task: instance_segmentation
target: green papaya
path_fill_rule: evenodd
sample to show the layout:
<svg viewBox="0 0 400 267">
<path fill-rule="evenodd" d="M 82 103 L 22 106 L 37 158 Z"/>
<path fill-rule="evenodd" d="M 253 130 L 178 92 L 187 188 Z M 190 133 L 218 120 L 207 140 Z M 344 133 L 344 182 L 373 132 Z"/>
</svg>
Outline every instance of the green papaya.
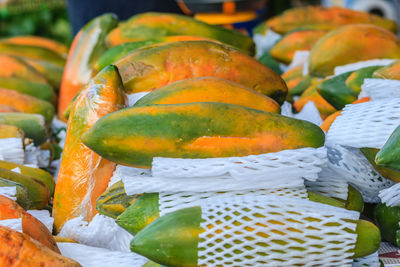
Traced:
<svg viewBox="0 0 400 267">
<path fill-rule="evenodd" d="M 383 203 L 380 203 L 375 206 L 374 214 L 376 222 L 381 232 L 383 238 L 387 241 L 395 245 L 396 245 L 396 231 L 400 230 L 400 225 L 399 227 L 400 219 L 400 206 L 391 207 L 387 206 Z"/>
<path fill-rule="evenodd" d="M 362 89 L 361 87 L 364 82 L 364 79 L 372 77 L 374 72 L 382 67 L 380 66 L 373 66 L 369 67 L 366 67 L 353 72 L 347 79 L 345 83 L 346 83 L 346 85 L 352 92 L 356 92 L 358 94 L 360 93 Z"/>
<path fill-rule="evenodd" d="M 376 154 L 375 163 L 380 167 L 385 167 L 393 169 L 400 172 L 400 126 L 398 126 L 391 135 L 380 151 Z"/>
<path fill-rule="evenodd" d="M 294 96 L 299 96 L 303 94 L 310 86 L 317 83 L 318 82 L 318 78 L 310 76 L 311 75 L 305 75 L 307 76 L 303 76 L 300 82 L 290 90 L 289 95 L 293 97 Z"/>
<path fill-rule="evenodd" d="M 32 96 L 49 102 L 56 103 L 56 95 L 52 87 L 47 84 L 31 82 L 26 80 L 15 78 L 0 77 L 0 88 L 18 91 L 18 92 Z"/>
<path fill-rule="evenodd" d="M 397 183 L 400 182 L 400 171 L 395 170 L 390 168 L 379 166 L 375 163 L 375 159 L 377 154 L 380 150 L 375 148 L 361 148 L 360 150 L 370 163 L 376 171 L 384 177 L 393 181 Z"/>
</svg>

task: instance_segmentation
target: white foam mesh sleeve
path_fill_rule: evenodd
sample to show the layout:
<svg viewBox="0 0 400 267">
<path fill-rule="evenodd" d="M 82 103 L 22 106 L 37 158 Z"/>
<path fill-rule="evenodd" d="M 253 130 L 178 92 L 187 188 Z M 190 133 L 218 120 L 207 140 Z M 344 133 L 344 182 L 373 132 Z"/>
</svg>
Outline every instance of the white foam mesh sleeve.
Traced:
<svg viewBox="0 0 400 267">
<path fill-rule="evenodd" d="M 22 218 L 18 218 L 16 219 L 12 219 L 0 220 L 0 226 L 2 226 L 7 227 L 22 233 Z"/>
<path fill-rule="evenodd" d="M 388 188 L 384 189 L 379 192 L 379 196 L 381 200 L 381 202 L 386 204 L 388 206 L 400 206 L 400 183 L 397 183 L 392 186 Z"/>
<path fill-rule="evenodd" d="M 303 65 L 306 64 L 308 61 L 309 56 L 310 52 L 309 51 L 305 51 L 297 50 L 299 51 L 295 51 L 292 62 L 289 65 L 286 70 L 287 71 L 297 67 L 302 66 L 306 69 L 308 67 Z"/>
<path fill-rule="evenodd" d="M 267 51 L 274 46 L 274 45 L 277 41 L 281 39 L 281 35 L 269 29 L 268 29 L 266 33 L 264 34 L 255 34 L 253 37 L 256 47 L 256 57 L 260 57 Z"/>
<path fill-rule="evenodd" d="M 319 174 L 318 178 L 315 182 L 309 181 L 305 181 L 305 184 L 308 190 L 325 196 L 339 198 L 347 201 L 348 193 L 348 182 L 340 177 L 340 175 L 335 171 L 328 167 L 322 170 Z"/>
<path fill-rule="evenodd" d="M 395 183 L 383 177 L 378 173 L 374 169 L 365 157 L 359 150 L 355 148 L 343 147 L 339 145 L 336 145 L 328 148 L 328 160 L 329 158 L 328 166 L 337 173 L 337 177 L 346 181 L 360 191 L 363 196 L 365 202 L 376 203 L 380 201 L 378 195 L 380 190 L 390 187 Z"/>
<path fill-rule="evenodd" d="M 383 99 L 394 98 L 400 98 L 400 80 L 378 79 L 373 78 L 365 79 L 361 87 L 363 89 L 360 93 L 358 98 L 360 99 L 364 97 L 370 97 L 372 101 Z"/>
<path fill-rule="evenodd" d="M 390 64 L 397 60 L 394 59 L 374 59 L 372 60 L 362 61 L 345 65 L 335 67 L 334 72 L 334 76 L 339 75 L 347 72 L 354 71 L 355 71 L 362 68 L 376 66 L 385 66 Z"/>
<path fill-rule="evenodd" d="M 0 187 L 0 195 L 4 196 L 11 199 L 15 201 L 17 200 L 17 190 L 15 186 L 7 186 L 5 187 Z"/>
<path fill-rule="evenodd" d="M 84 267 L 141 267 L 148 261 L 146 258 L 134 253 L 130 252 L 126 252 L 114 251 L 106 249 L 74 243 L 67 243 L 61 242 L 57 244 L 63 256 L 70 258 L 80 263 Z"/>
<path fill-rule="evenodd" d="M 1 138 L 0 141 L 0 154 L 5 161 L 7 161 L 19 164 L 24 164 L 24 160 L 25 156 L 24 152 L 23 141 L 21 138 Z"/>
<path fill-rule="evenodd" d="M 198 192 L 200 193 L 192 192 L 159 192 L 159 206 L 160 216 L 173 211 L 187 207 L 199 205 L 202 200 L 215 197 L 228 197 L 240 195 L 265 196 L 274 195 L 290 197 L 308 199 L 307 191 L 304 186 L 293 188 L 283 188 L 260 190 L 253 190 L 255 191 L 247 190 L 236 191 L 220 192 Z"/>
<path fill-rule="evenodd" d="M 369 255 L 361 258 L 358 258 L 354 259 L 354 261 L 352 265 L 352 267 L 379 267 L 380 265 L 378 252 L 376 252 L 374 253 Z"/>
<path fill-rule="evenodd" d="M 307 102 L 299 113 L 293 113 L 292 110 L 292 106 L 289 102 L 285 101 L 283 105 L 281 107 L 281 114 L 288 117 L 304 120 L 308 121 L 315 124 L 319 126 L 323 121 L 318 110 L 313 101 L 311 101 Z"/>
<path fill-rule="evenodd" d="M 199 235 L 198 266 L 293 266 L 297 265 L 308 266 L 350 266 L 353 261 L 350 257 L 354 254 L 350 251 L 354 248 L 356 240 L 355 231 L 359 213 L 306 200 L 274 196 L 270 197 L 264 196 L 240 196 L 225 198 L 210 198 L 201 202 L 202 216 L 201 228 L 205 230 Z"/>
<path fill-rule="evenodd" d="M 383 146 L 397 126 L 400 126 L 400 98 L 373 101 L 352 105 L 346 105 L 341 115 L 333 123 L 326 137 L 326 144 L 337 144 L 345 146 L 360 148 L 364 147 L 379 148 Z"/>
</svg>

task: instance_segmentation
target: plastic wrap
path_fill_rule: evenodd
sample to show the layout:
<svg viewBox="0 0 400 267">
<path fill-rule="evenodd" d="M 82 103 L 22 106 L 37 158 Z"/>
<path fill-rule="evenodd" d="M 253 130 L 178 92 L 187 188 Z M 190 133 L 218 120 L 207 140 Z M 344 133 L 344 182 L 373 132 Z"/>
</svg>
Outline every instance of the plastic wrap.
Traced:
<svg viewBox="0 0 400 267">
<path fill-rule="evenodd" d="M 55 221 L 56 230 L 59 231 L 61 227 L 66 221 L 75 217 L 83 217 L 89 221 L 96 213 L 95 205 L 97 199 L 106 189 L 116 164 L 102 158 L 83 144 L 80 139 L 81 135 L 87 131 L 98 119 L 125 106 L 126 99 L 119 74 L 114 66 L 109 66 L 91 80 L 77 98 L 70 114 L 70 123 L 68 124 L 67 135 L 63 152 L 60 169 L 58 174 L 54 200 L 54 205 L 53 214 Z"/>
</svg>

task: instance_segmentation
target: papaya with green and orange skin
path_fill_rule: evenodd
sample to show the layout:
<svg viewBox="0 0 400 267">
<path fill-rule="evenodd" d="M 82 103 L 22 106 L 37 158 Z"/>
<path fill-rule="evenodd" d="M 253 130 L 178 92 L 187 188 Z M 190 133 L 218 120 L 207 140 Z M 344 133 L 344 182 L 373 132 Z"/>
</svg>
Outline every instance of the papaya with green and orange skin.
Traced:
<svg viewBox="0 0 400 267">
<path fill-rule="evenodd" d="M 397 183 L 400 182 L 400 171 L 389 168 L 383 167 L 384 166 L 379 166 L 375 163 L 375 159 L 377 154 L 380 150 L 375 148 L 360 148 L 360 150 L 370 163 L 376 171 L 384 177 L 393 181 Z"/>
<path fill-rule="evenodd" d="M 34 97 L 29 95 L 23 94 L 13 90 L 9 90 L 0 88 L 0 104 L 9 106 L 15 109 L 20 112 L 38 114 L 42 115 L 48 123 L 51 122 L 55 112 L 54 106 L 48 102 Z"/>
<path fill-rule="evenodd" d="M 180 104 L 157 105 L 138 107 L 130 107 L 113 113 L 101 119 L 81 137 L 83 143 L 101 156 L 119 164 L 139 167 L 150 168 L 153 157 L 194 158 L 207 158 L 241 156 L 260 154 L 304 147 L 321 147 L 324 142 L 324 134 L 319 127 L 309 122 L 286 117 L 281 115 L 224 103 L 203 102 Z"/>
<path fill-rule="evenodd" d="M 181 35 L 192 36 L 196 36 L 215 40 L 235 47 L 253 56 L 255 46 L 253 40 L 248 36 L 236 31 L 208 24 L 190 17 L 182 15 L 165 13 L 149 12 L 133 16 L 128 20 L 122 23 L 107 36 L 107 42 L 109 46 L 114 46 L 123 42 L 142 41 L 147 39 L 158 38 L 166 36 L 177 36 Z"/>
<path fill-rule="evenodd" d="M 395 59 L 400 58 L 400 41 L 397 36 L 388 30 L 373 25 L 359 24 L 345 26 L 330 32 L 317 41 L 310 52 L 309 61 L 309 73 L 315 76 L 324 77 L 334 74 L 334 67 L 362 61 L 376 59 L 385 59 L 383 58 Z M 381 49 L 376 49 L 378 47 Z"/>
<path fill-rule="evenodd" d="M 24 60 L 27 64 L 31 66 L 45 78 L 52 87 L 56 90 L 58 90 L 60 86 L 64 69 L 63 67 L 57 66 L 49 62 L 42 60 L 24 59 Z"/>
<path fill-rule="evenodd" d="M 0 68 L 0 77 L 10 77 L 22 79 L 37 83 L 48 84 L 47 80 L 38 72 L 33 68 L 22 60 L 16 57 L 3 54 L 0 54 L 0 65 L 5 67 Z"/>
<path fill-rule="evenodd" d="M 68 47 L 63 44 L 58 42 L 51 39 L 46 38 L 37 36 L 12 36 L 14 37 L 4 38 L 6 39 L 1 39 L 0 42 L 3 42 L 13 44 L 22 45 L 35 46 L 45 48 L 54 52 L 58 54 L 63 58 L 66 58 L 68 53 Z"/>
<path fill-rule="evenodd" d="M 11 125 L 0 124 L 0 138 L 20 138 L 23 140 L 25 136 L 23 130 L 18 127 Z"/>
<path fill-rule="evenodd" d="M 90 221 L 97 212 L 96 207 L 96 201 L 101 194 L 106 190 L 111 177 L 115 169 L 116 164 L 101 157 L 83 144 L 80 139 L 82 135 L 90 129 L 97 120 L 108 114 L 125 107 L 126 97 L 123 91 L 121 79 L 115 66 L 110 65 L 97 74 L 85 87 L 74 102 L 68 122 L 67 133 L 54 195 L 53 214 L 56 231 L 60 231 L 65 222 L 73 218 L 81 216 L 87 221 Z"/>
<path fill-rule="evenodd" d="M 357 11 L 340 7 L 307 6 L 309 7 L 305 7 L 293 8 L 288 10 L 277 16 L 270 19 L 263 23 L 276 32 L 282 34 L 292 31 L 299 28 L 307 29 L 326 30 L 333 30 L 348 24 L 369 24 L 381 27 L 393 32 L 397 32 L 397 22 L 375 15 L 364 12 Z"/>
<path fill-rule="evenodd" d="M 19 112 L 19 111 L 12 107 L 6 105 L 0 104 L 0 113 L 9 112 Z"/>
<path fill-rule="evenodd" d="M 358 96 L 362 89 L 361 87 L 364 82 L 364 79 L 372 77 L 373 73 L 377 70 L 381 68 L 381 66 L 370 66 L 372 67 L 367 67 L 357 70 L 350 74 L 350 76 L 346 79 L 345 83 L 348 88 Z"/>
<path fill-rule="evenodd" d="M 393 132 L 389 138 L 378 153 L 376 154 L 375 161 L 376 165 L 380 167 L 384 167 L 392 169 L 398 171 L 400 171 L 400 145 L 399 147 L 400 141 L 400 126 L 398 126 Z"/>
<path fill-rule="evenodd" d="M 328 32 L 324 30 L 299 30 L 297 31 L 290 32 L 285 35 L 271 48 L 270 53 L 273 58 L 278 61 L 283 63 L 288 64 L 293 60 L 294 55 L 296 51 L 307 51 L 311 50 L 312 46 L 323 36 Z"/>
<path fill-rule="evenodd" d="M 304 75 L 306 76 L 302 76 L 301 80 L 288 92 L 289 97 L 297 96 L 301 96 L 309 87 L 318 83 L 320 83 L 320 79 L 316 77 L 314 77 L 310 75 Z"/>
<path fill-rule="evenodd" d="M 372 76 L 373 78 L 388 79 L 396 80 L 400 80 L 400 61 L 396 61 L 391 64 L 387 66 L 383 67 L 380 68 L 375 71 Z"/>
<path fill-rule="evenodd" d="M 170 84 L 151 92 L 140 99 L 135 104 L 135 106 L 142 106 L 160 104 L 177 104 L 184 103 L 207 102 L 214 102 L 232 104 L 274 113 L 280 114 L 280 107 L 278 103 L 272 99 L 253 90 L 239 84 L 223 79 L 211 77 L 201 77 L 182 80 Z"/>
<path fill-rule="evenodd" d="M 226 79 L 246 86 L 274 99 L 280 104 L 282 104 L 287 94 L 287 88 L 283 80 L 276 73 L 253 58 L 231 47 L 213 42 L 203 41 L 184 41 L 165 44 L 160 46 L 140 49 L 134 51 L 123 59 L 116 63 L 124 83 L 124 87 L 128 94 L 152 91 L 176 81 L 189 78 L 204 77 L 216 77 Z"/>
<path fill-rule="evenodd" d="M 375 220 L 381 231 L 383 239 L 393 244 L 393 245 L 397 245 L 396 242 L 396 234 L 400 229 L 399 222 L 400 224 L 400 206 L 395 206 L 391 207 L 383 203 L 378 203 L 374 210 L 374 214 Z"/>
<path fill-rule="evenodd" d="M 322 119 L 326 118 L 330 115 L 337 111 L 334 107 L 325 100 L 319 93 L 317 89 L 320 83 L 315 83 L 317 84 L 312 85 L 306 89 L 300 97 L 300 98 L 295 101 L 293 105 L 297 112 L 300 112 L 307 103 L 311 101 L 313 102 L 320 113 Z"/>
<path fill-rule="evenodd" d="M 64 111 L 77 93 L 94 75 L 94 64 L 98 59 L 107 49 L 105 43 L 106 36 L 118 23 L 117 18 L 112 14 L 105 14 L 95 18 L 86 24 L 78 33 L 75 37 L 71 46 L 61 82 L 59 98 L 58 99 L 58 115 L 61 120 L 64 120 Z"/>
<path fill-rule="evenodd" d="M 282 78 L 285 82 L 288 88 L 288 95 L 290 95 L 291 90 L 299 84 L 303 78 L 303 66 L 298 66 L 286 72 L 281 75 Z"/>
<path fill-rule="evenodd" d="M 50 85 L 41 83 L 37 83 L 18 78 L 6 77 L 0 77 L 0 88 L 12 90 L 25 94 L 47 101 L 52 103 L 56 103 L 56 95 L 53 89 Z"/>
</svg>

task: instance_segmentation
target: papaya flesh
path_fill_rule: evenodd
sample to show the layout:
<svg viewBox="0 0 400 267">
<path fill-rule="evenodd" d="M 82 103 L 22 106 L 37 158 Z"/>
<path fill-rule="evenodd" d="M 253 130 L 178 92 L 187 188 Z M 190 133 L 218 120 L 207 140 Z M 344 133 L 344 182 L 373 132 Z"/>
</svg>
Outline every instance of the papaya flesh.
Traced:
<svg viewBox="0 0 400 267">
<path fill-rule="evenodd" d="M 375 71 L 372 76 L 373 78 L 388 79 L 396 80 L 400 80 L 400 61 L 396 61 L 391 64 L 385 67 L 380 68 Z"/>
<path fill-rule="evenodd" d="M 332 30 L 347 24 L 370 24 L 385 28 L 393 32 L 397 32 L 397 22 L 375 15 L 364 12 L 357 11 L 339 7 L 308 6 L 308 7 L 293 8 L 286 11 L 280 15 L 270 19 L 265 23 L 274 31 L 282 34 L 299 28 L 328 30 Z"/>
<path fill-rule="evenodd" d="M 60 254 L 53 251 L 25 234 L 16 231 L 6 227 L 0 226 L 0 249 L 2 252 L 0 255 L 0 266 L 15 266 L 46 267 L 56 266 L 63 267 L 78 267 L 82 265 L 73 260 L 63 256 Z"/>
<path fill-rule="evenodd" d="M 393 169 L 397 171 L 400 171 L 400 145 L 399 147 L 400 139 L 400 126 L 398 126 L 391 135 L 382 148 L 377 154 L 375 160 L 376 165 L 380 167 L 385 167 Z"/>
<path fill-rule="evenodd" d="M 389 58 L 393 59 L 400 58 L 400 41 L 395 34 L 383 28 L 373 25 L 356 24 L 344 26 L 327 34 L 317 41 L 310 52 L 309 61 L 309 73 L 315 76 L 324 77 L 334 74 L 334 67 L 367 60 Z M 375 48 L 380 46 L 380 50 Z"/>
<path fill-rule="evenodd" d="M 272 57 L 278 61 L 283 63 L 288 64 L 293 60 L 294 55 L 296 51 L 307 51 L 311 50 L 312 46 L 323 36 L 327 33 L 327 31 L 321 30 L 299 30 L 288 33 L 284 36 L 271 48 L 270 53 Z"/>
<path fill-rule="evenodd" d="M 18 111 L 26 113 L 39 114 L 43 116 L 48 123 L 51 122 L 55 112 L 53 105 L 48 102 L 34 97 L 29 95 L 23 94 L 13 90 L 4 89 L 0 88 L 0 104 L 8 106 L 14 108 Z"/>
<path fill-rule="evenodd" d="M 121 79 L 115 66 L 110 65 L 97 74 L 86 86 L 77 98 L 72 108 L 67 129 L 67 133 L 54 195 L 53 216 L 55 220 L 56 231 L 60 231 L 65 222 L 75 217 L 82 216 L 85 220 L 90 221 L 97 212 L 96 207 L 96 200 L 107 188 L 109 182 L 115 168 L 115 164 L 102 158 L 87 147 L 83 145 L 80 139 L 81 135 L 91 128 L 94 123 L 102 117 L 119 109 L 124 107 L 126 99 L 123 89 Z"/>
<path fill-rule="evenodd" d="M 148 94 L 135 103 L 135 106 L 142 106 L 160 104 L 177 104 L 184 103 L 207 102 L 214 102 L 232 104 L 274 113 L 280 113 L 280 107 L 278 103 L 272 99 L 258 92 L 236 83 L 223 79 L 211 77 L 201 77 L 182 80 L 167 85 Z"/>
<path fill-rule="evenodd" d="M 22 218 L 22 228 L 23 232 L 52 250 L 58 253 L 61 253 L 53 237 L 49 231 L 44 224 L 27 212 L 20 206 L 14 201 L 4 196 L 0 195 L 0 220 L 15 219 Z"/>
<path fill-rule="evenodd" d="M 199 234 L 205 230 L 200 227 L 202 212 L 200 207 L 189 207 L 191 208 L 182 209 L 166 214 L 147 226 L 135 236 L 131 243 L 131 250 L 136 253 L 140 254 L 157 263 L 169 266 L 175 266 L 192 267 L 197 266 Z M 357 238 L 353 254 L 353 258 L 363 257 L 372 253 L 379 249 L 380 241 L 380 233 L 378 228 L 371 223 L 363 220 L 358 220 L 356 230 Z M 266 250 L 270 247 L 265 243 Z M 262 233 L 267 236 L 268 231 Z M 240 251 L 236 252 L 231 253 L 243 253 Z M 265 219 L 268 226 L 267 219 Z"/>
<path fill-rule="evenodd" d="M 23 140 L 25 136 L 23 130 L 18 127 L 12 125 L 0 124 L 0 138 L 20 138 Z"/>
<path fill-rule="evenodd" d="M 121 60 L 116 64 L 121 74 L 125 89 L 130 94 L 140 92 L 152 91 L 173 82 L 189 78 L 204 77 L 216 77 L 226 79 L 246 86 L 274 99 L 280 104 L 282 104 L 287 94 L 287 88 L 283 80 L 274 72 L 259 62 L 235 49 L 214 42 L 202 41 L 186 41 L 170 43 L 152 48 L 144 48 L 136 50 Z"/>
<path fill-rule="evenodd" d="M 253 40 L 248 36 L 236 31 L 208 24 L 192 18 L 188 16 L 174 14 L 151 12 L 134 15 L 128 20 L 126 22 L 122 23 L 107 36 L 107 42 L 110 47 L 127 41 L 139 41 L 166 36 L 186 35 L 191 36 L 197 36 L 212 39 L 231 45 L 248 53 L 248 54 L 253 55 L 255 46 Z"/>
<path fill-rule="evenodd" d="M 384 177 L 393 181 L 397 183 L 400 182 L 400 171 L 380 166 L 379 166 L 375 163 L 375 159 L 377 154 L 380 150 L 375 148 L 360 148 L 360 150 L 363 154 L 368 160 L 375 170 Z"/>
<path fill-rule="evenodd" d="M 280 115 L 247 108 L 235 105 L 220 103 L 195 103 L 147 106 L 143 107 L 130 107 L 108 115 L 100 120 L 88 131 L 82 137 L 83 143 L 103 157 L 120 164 L 149 168 L 154 157 L 200 158 L 242 156 L 280 151 L 286 149 L 294 149 L 304 147 L 321 147 L 324 142 L 324 134 L 318 126 L 308 122 L 285 117 Z M 303 132 L 301 136 L 297 135 L 299 131 Z"/>
<path fill-rule="evenodd" d="M 71 46 L 65 68 L 62 79 L 58 101 L 58 115 L 61 120 L 65 120 L 63 115 L 64 111 L 77 93 L 94 75 L 94 64 L 102 54 L 106 51 L 105 38 L 109 31 L 115 27 L 118 22 L 114 14 L 105 14 L 95 18 L 86 24 L 78 33 L 75 37 Z"/>
</svg>

